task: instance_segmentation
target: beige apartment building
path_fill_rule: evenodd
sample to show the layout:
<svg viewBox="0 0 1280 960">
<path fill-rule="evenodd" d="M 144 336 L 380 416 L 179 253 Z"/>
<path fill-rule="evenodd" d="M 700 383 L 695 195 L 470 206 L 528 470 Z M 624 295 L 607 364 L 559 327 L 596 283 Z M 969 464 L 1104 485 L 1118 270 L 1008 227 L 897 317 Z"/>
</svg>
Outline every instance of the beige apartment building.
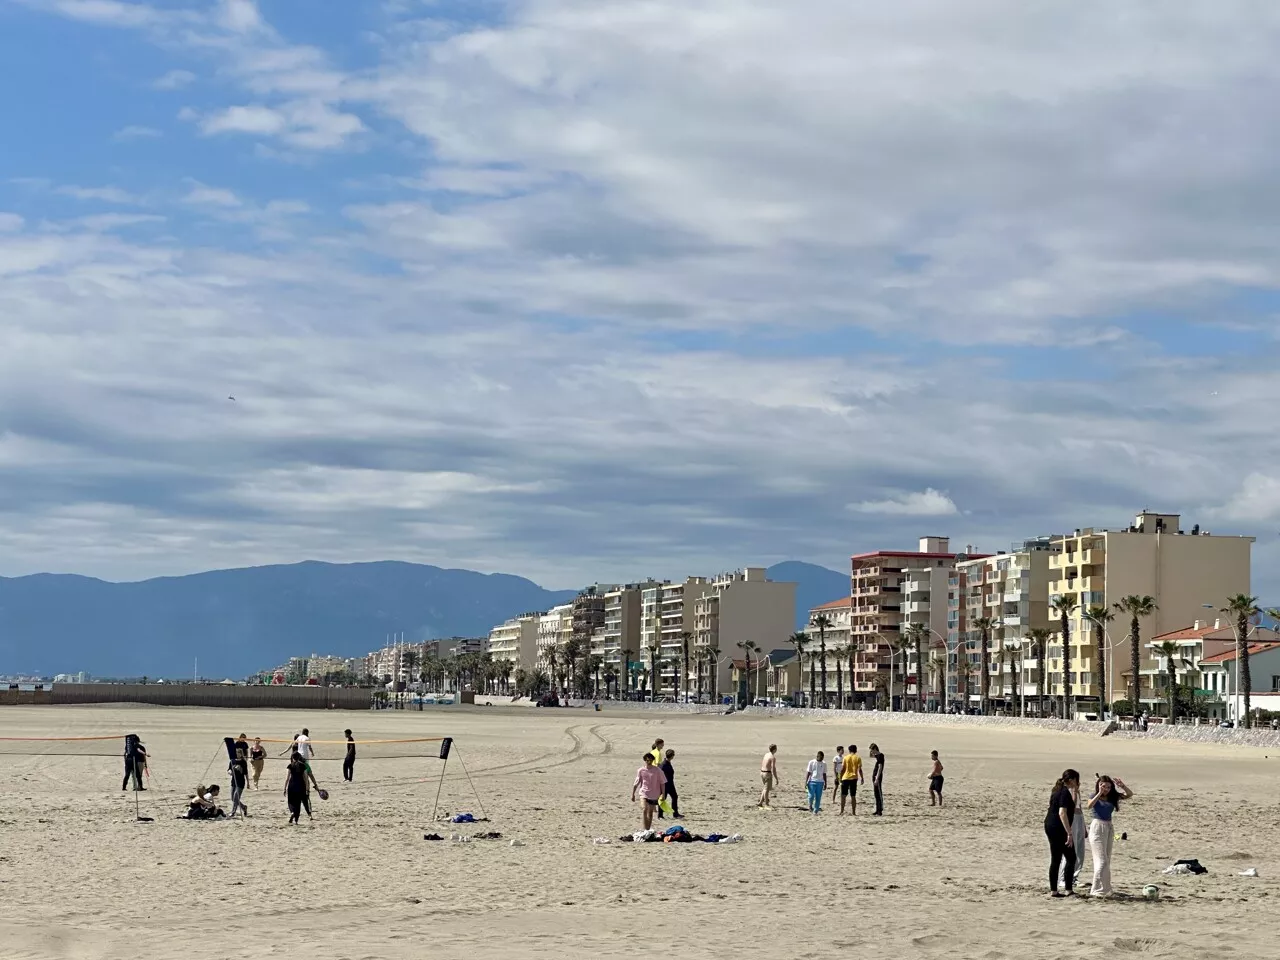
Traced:
<svg viewBox="0 0 1280 960">
<path fill-rule="evenodd" d="M 746 567 L 735 571 L 721 574 L 699 584 L 698 595 L 692 602 L 691 656 L 686 681 L 688 691 L 709 693 L 712 688 L 721 695 L 731 692 L 731 661 L 735 655 L 741 657 L 744 644 L 753 644 L 764 653 L 784 646 L 796 627 L 796 583 L 769 580 L 764 567 Z M 713 655 L 715 660 L 714 668 L 707 662 Z"/>
<path fill-rule="evenodd" d="M 494 661 L 514 662 L 516 668 L 533 669 L 537 659 L 539 627 L 543 612 L 530 612 L 510 619 L 492 629 L 488 640 L 487 651 Z"/>
<path fill-rule="evenodd" d="M 969 665 L 968 676 L 972 677 L 964 698 L 970 707 L 981 704 L 981 631 L 979 623 L 988 622 L 989 674 L 989 696 L 993 709 L 1019 709 L 1024 694 L 1034 694 L 1038 666 L 1028 647 L 1028 631 L 1051 628 L 1048 606 L 1048 577 L 1053 538 L 1044 537 L 1015 544 L 1011 551 L 957 563 L 954 588 L 961 602 L 952 608 L 964 613 L 963 649 L 960 654 Z M 949 687 L 952 697 L 959 694 L 955 660 Z"/>
<path fill-rule="evenodd" d="M 855 648 L 852 700 L 856 703 L 874 704 L 879 690 L 888 691 L 891 675 L 894 681 L 894 696 L 917 697 L 916 683 L 921 674 L 913 649 L 902 649 L 901 642 L 906 625 L 917 623 L 925 627 L 929 638 L 922 651 L 927 662 L 947 647 L 948 605 L 952 579 L 956 577 L 956 561 L 971 558 L 970 547 L 962 554 L 951 553 L 949 537 L 922 537 L 917 551 L 876 551 L 851 557 L 851 641 Z"/>
<path fill-rule="evenodd" d="M 810 609 L 804 632 L 809 638 L 800 680 L 805 701 L 808 703 L 810 690 L 814 691 L 818 701 L 822 696 L 821 642 L 825 633 L 826 659 L 826 688 L 829 702 L 841 707 L 849 703 L 852 694 L 850 662 L 851 641 L 852 597 L 843 597 Z M 822 616 L 827 624 L 824 631 L 815 623 Z"/>
<path fill-rule="evenodd" d="M 682 659 L 685 640 L 689 640 L 691 654 L 694 623 L 694 602 L 710 589 L 710 581 L 704 577 L 689 577 L 684 580 L 675 582 L 666 581 L 647 586 L 641 591 L 640 658 L 643 671 L 639 679 L 638 689 L 649 689 L 653 695 L 675 695 L 677 691 L 677 676 Z M 651 677 L 655 651 L 658 663 L 657 680 L 648 688 L 646 677 Z"/>
<path fill-rule="evenodd" d="M 1152 699 L 1151 677 L 1156 664 L 1146 643 L 1151 638 L 1180 628 L 1221 608 L 1231 594 L 1250 593 L 1252 537 L 1214 535 L 1196 525 L 1189 531 L 1182 529 L 1179 515 L 1144 511 L 1128 526 L 1113 530 L 1085 528 L 1053 540 L 1049 564 L 1048 600 L 1067 593 L 1076 597 L 1077 609 L 1069 621 L 1069 641 L 1065 646 L 1059 630 L 1047 651 L 1047 694 L 1057 697 L 1064 692 L 1063 674 L 1070 672 L 1075 697 L 1098 697 L 1098 673 L 1107 670 L 1109 699 L 1125 698 L 1130 672 L 1128 616 L 1114 611 L 1114 604 L 1129 595 L 1150 595 L 1159 606 L 1152 616 L 1140 620 L 1142 656 L 1140 675 L 1141 700 Z M 1093 605 L 1106 605 L 1117 617 L 1106 626 L 1103 657 L 1096 657 L 1092 648 L 1092 628 L 1084 612 Z"/>
<path fill-rule="evenodd" d="M 660 588 L 661 584 L 652 580 L 639 583 L 616 586 L 603 592 L 602 624 L 592 631 L 589 644 L 590 655 L 602 657 L 602 674 L 612 674 L 617 678 L 615 691 L 635 689 L 635 684 L 629 681 L 629 675 L 634 676 L 636 667 L 640 662 L 641 638 L 641 608 L 643 591 Z"/>
</svg>

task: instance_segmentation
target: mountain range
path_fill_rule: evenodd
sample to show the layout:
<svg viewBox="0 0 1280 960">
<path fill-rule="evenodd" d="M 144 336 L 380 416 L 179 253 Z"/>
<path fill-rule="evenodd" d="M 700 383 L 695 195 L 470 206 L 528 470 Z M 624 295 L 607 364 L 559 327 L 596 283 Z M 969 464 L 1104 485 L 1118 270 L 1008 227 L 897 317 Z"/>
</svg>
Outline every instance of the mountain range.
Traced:
<svg viewBox="0 0 1280 960">
<path fill-rule="evenodd" d="M 440 637 L 486 635 L 493 625 L 523 612 L 545 609 L 572 599 L 576 591 L 550 591 L 522 577 L 391 561 L 339 565 L 308 560 L 302 563 L 223 570 L 119 584 L 78 575 L 44 574 L 0 579 L 0 674 L 48 674 L 85 671 L 96 676 L 189 677 L 198 658 L 201 677 L 239 677 L 311 652 L 356 657 L 382 645 L 387 635 L 398 632 L 415 641 Z M 848 576 L 820 566 L 790 560 L 769 568 L 769 579 L 797 582 L 797 625 L 802 624 L 810 607 L 848 593 Z"/>
</svg>

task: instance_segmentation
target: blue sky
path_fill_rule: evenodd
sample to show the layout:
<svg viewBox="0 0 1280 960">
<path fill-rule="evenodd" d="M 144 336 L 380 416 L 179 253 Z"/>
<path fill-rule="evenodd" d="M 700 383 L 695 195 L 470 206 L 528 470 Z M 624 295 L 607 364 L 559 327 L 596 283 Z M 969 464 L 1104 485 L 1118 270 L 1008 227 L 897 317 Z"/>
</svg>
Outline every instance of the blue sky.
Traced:
<svg viewBox="0 0 1280 960">
<path fill-rule="evenodd" d="M 0 576 L 55 569 L 123 579 L 250 563 L 395 558 L 526 574 L 552 586 L 799 558 L 842 568 L 850 554 L 941 533 L 988 548 L 1052 530 L 1123 524 L 1141 506 L 1177 511 L 1215 531 L 1256 535 L 1256 591 L 1280 597 L 1280 448 L 1274 435 L 1277 280 L 1273 168 L 1279 15 L 1234 2 L 1185 10 L 1136 1 L 1121 22 L 1101 3 L 918 0 L 882 9 L 825 0 L 779 6 L 724 0 L 298 3 L 242 0 L 0 0 L 0 118 Z"/>
</svg>

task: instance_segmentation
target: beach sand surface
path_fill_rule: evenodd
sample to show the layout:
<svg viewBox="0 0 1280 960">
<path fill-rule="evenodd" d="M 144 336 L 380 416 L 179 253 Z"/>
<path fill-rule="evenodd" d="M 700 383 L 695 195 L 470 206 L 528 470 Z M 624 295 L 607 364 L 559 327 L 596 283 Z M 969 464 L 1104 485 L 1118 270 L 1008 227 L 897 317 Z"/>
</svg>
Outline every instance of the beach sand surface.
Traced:
<svg viewBox="0 0 1280 960">
<path fill-rule="evenodd" d="M 323 957 L 338 960 L 415 957 L 602 958 L 668 955 L 684 958 L 878 956 L 961 959 L 1278 956 L 1272 920 L 1280 908 L 1280 833 L 1275 806 L 1280 757 L 1258 750 L 1027 731 L 734 717 L 463 707 L 404 712 L 306 713 L 113 706 L 0 708 L 0 737 L 77 737 L 138 732 L 153 756 L 152 775 L 135 821 L 134 794 L 120 792 L 120 757 L 1 755 L 0 766 L 0 956 L 7 958 Z M 337 740 L 348 726 L 362 739 L 453 736 L 457 746 L 441 788 L 441 811 L 487 813 L 491 822 L 462 828 L 428 821 L 441 770 L 440 760 L 359 758 L 354 785 L 340 780 L 341 747 L 321 746 L 315 773 L 332 798 L 315 802 L 316 821 L 287 826 L 281 760 L 269 764 L 260 790 L 249 794 L 250 820 L 206 823 L 175 820 L 196 781 L 227 783 L 223 735 L 286 739 L 305 725 L 316 740 Z M 1122 776 L 1139 794 L 1117 814 L 1113 901 L 1048 899 L 1043 821 L 1051 782 L 1065 766 Z M 804 810 L 803 769 L 815 750 L 856 742 L 863 754 L 874 739 L 887 755 L 886 816 L 872 819 L 868 786 L 856 819 L 837 817 L 831 804 L 816 818 Z M 636 829 L 640 810 L 628 800 L 640 754 L 660 735 L 673 748 L 685 825 L 694 832 L 742 833 L 740 844 L 624 844 L 617 838 Z M 761 755 L 776 741 L 782 784 L 771 812 L 756 809 Z M 939 749 L 946 769 L 945 809 L 930 808 L 927 790 L 928 750 Z M 1201 876 L 1162 877 L 1162 868 L 1183 857 L 1197 857 L 1211 872 Z M 422 835 L 500 831 L 502 841 L 427 842 Z M 1151 882 L 1162 888 L 1156 903 L 1139 896 Z"/>
</svg>

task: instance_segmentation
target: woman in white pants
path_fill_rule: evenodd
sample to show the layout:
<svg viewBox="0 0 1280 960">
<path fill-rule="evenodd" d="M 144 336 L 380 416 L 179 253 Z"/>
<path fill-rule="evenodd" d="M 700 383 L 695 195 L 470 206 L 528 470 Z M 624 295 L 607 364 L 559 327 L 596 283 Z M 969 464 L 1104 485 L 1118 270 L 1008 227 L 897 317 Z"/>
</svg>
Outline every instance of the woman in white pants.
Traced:
<svg viewBox="0 0 1280 960">
<path fill-rule="evenodd" d="M 1103 775 L 1098 778 L 1094 795 L 1085 805 L 1093 814 L 1094 818 L 1089 828 L 1088 840 L 1093 866 L 1093 881 L 1090 895 L 1096 897 L 1110 896 L 1112 892 L 1110 867 L 1114 837 L 1113 818 L 1122 800 L 1131 799 L 1133 792 L 1118 778 Z"/>
</svg>

